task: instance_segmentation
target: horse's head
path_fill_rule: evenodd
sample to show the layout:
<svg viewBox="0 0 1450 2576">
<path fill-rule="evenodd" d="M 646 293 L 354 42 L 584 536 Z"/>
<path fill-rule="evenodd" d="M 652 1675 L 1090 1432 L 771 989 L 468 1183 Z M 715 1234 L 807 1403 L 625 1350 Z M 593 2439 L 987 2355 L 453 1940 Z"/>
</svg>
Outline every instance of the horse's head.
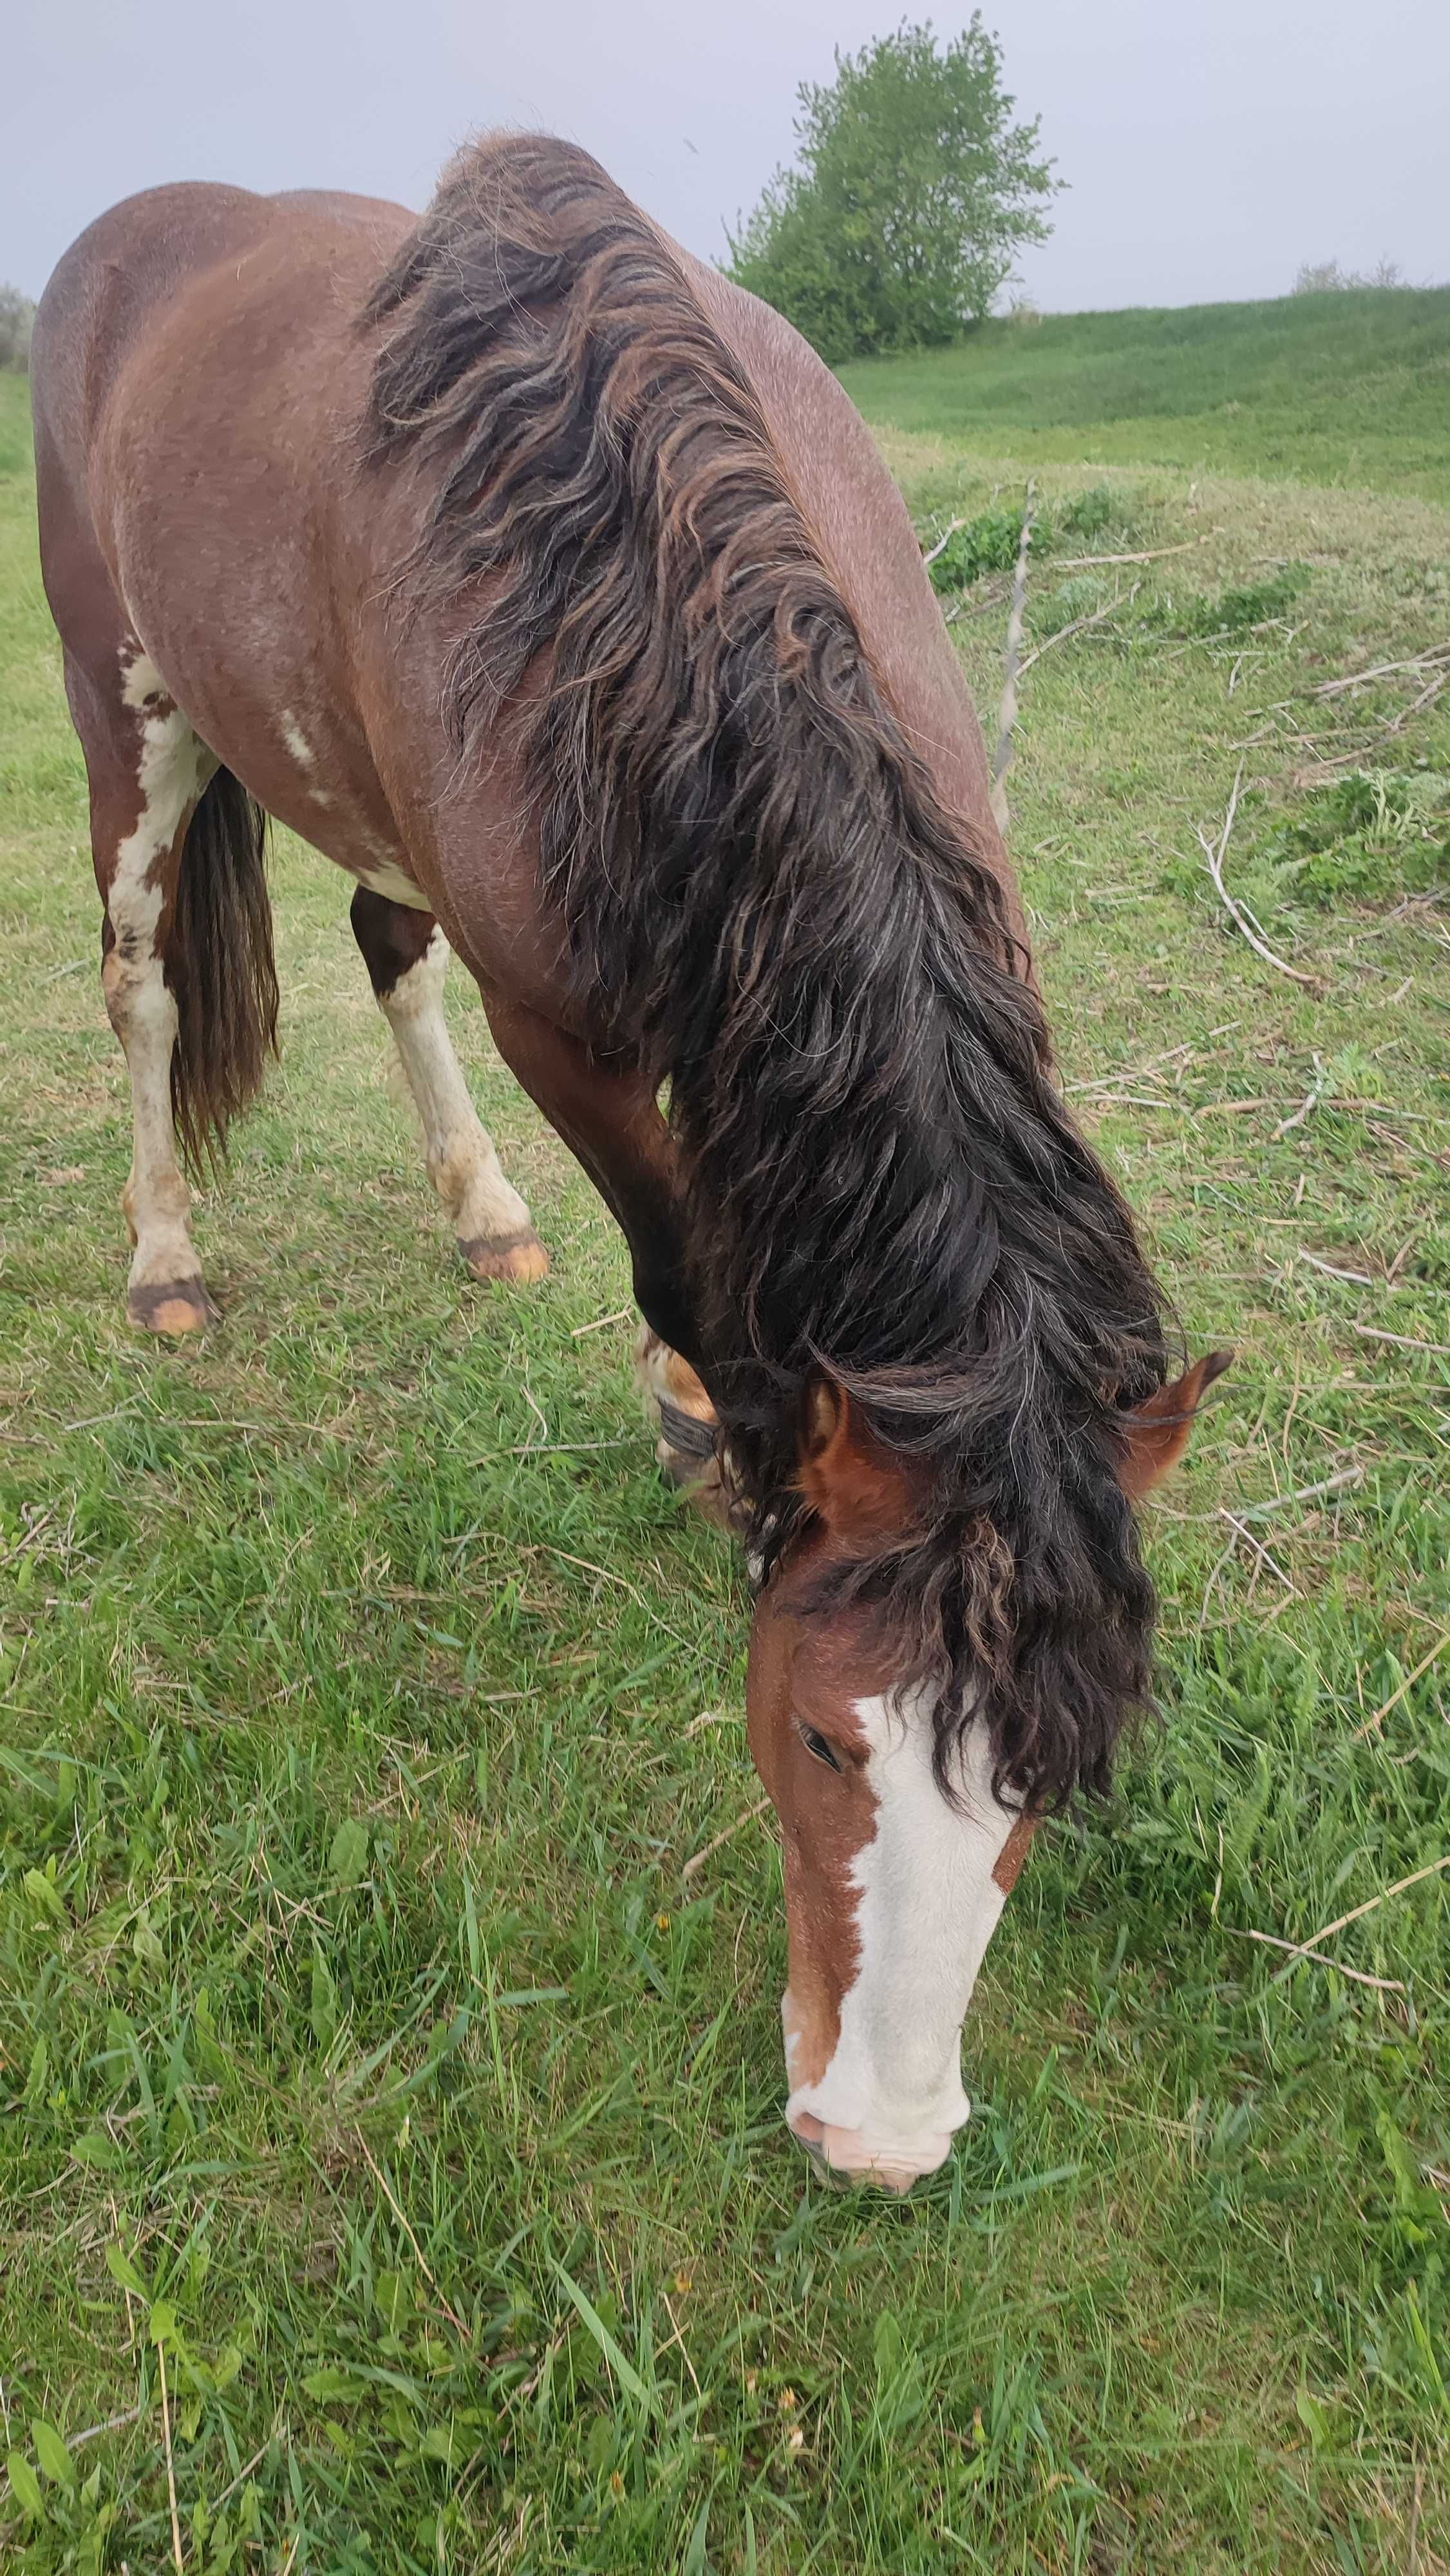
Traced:
<svg viewBox="0 0 1450 2576">
<path fill-rule="evenodd" d="M 989 1729 L 969 1724 L 951 1746 L 945 1786 L 934 1762 L 933 1693 L 928 1685 L 900 1686 L 901 1646 L 887 1611 L 867 1594 L 822 1612 L 834 1568 L 880 1556 L 906 1533 L 919 1504 L 909 1469 L 870 1440 L 841 1390 L 824 1383 L 814 1393 L 800 1461 L 800 1483 L 814 1517 L 776 1565 L 757 1602 L 747 1690 L 752 1756 L 782 1821 L 789 1934 L 789 1981 L 783 2001 L 790 2129 L 827 2168 L 903 2190 L 941 2164 L 971 2107 L 960 2083 L 960 2033 L 975 1979 L 1035 1828 L 1030 1779 L 998 1801 Z M 1182 1455 L 1201 1394 L 1227 1361 L 1215 1354 L 1125 1418 L 1117 1476 L 1136 1502 Z"/>
</svg>

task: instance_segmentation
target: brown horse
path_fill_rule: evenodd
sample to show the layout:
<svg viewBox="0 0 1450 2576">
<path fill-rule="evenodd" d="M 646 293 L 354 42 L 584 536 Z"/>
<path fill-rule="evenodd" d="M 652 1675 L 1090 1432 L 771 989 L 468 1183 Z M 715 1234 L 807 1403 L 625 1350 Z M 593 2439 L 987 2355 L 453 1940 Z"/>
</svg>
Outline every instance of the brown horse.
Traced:
<svg viewBox="0 0 1450 2576">
<path fill-rule="evenodd" d="M 40 309 L 33 364 L 44 569 L 90 783 L 106 1004 L 132 1073 L 131 1317 L 166 1334 L 210 1319 L 175 1139 L 203 1155 L 256 1089 L 276 1022 L 262 816 L 278 815 L 352 875 L 354 931 L 422 1114 L 429 1168 L 475 1275 L 529 1281 L 547 1260 L 473 1110 L 439 1010 L 449 944 L 474 973 L 499 1050 L 595 1181 L 626 1233 L 672 1450 L 714 1445 L 750 1526 L 758 1589 L 748 1692 L 752 1751 L 784 1827 L 791 1970 L 784 2006 L 792 2128 L 827 2165 L 903 2187 L 941 2162 L 963 2118 L 959 2035 L 977 1968 L 1039 1812 L 1106 1783 L 1122 1723 L 1149 1691 L 1152 1604 L 1131 1505 L 1182 1448 L 1212 1360 L 1170 1386 L 1161 1308 L 1122 1201 L 1065 1112 L 987 790 L 980 736 L 901 501 L 839 385 L 781 320 L 670 244 L 582 151 L 545 138 L 504 137 L 463 153 L 422 221 L 378 201 L 185 185 L 134 198 L 95 224 L 60 266 Z"/>
</svg>

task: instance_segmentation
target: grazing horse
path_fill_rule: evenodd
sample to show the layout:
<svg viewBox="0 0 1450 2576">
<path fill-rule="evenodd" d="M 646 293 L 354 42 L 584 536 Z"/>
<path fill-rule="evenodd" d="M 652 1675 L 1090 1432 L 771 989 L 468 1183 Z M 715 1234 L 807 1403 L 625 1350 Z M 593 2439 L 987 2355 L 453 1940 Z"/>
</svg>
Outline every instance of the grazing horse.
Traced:
<svg viewBox="0 0 1450 2576">
<path fill-rule="evenodd" d="M 278 1004 L 262 866 L 264 813 L 280 817 L 353 877 L 353 929 L 421 1113 L 428 1167 L 476 1276 L 528 1282 L 547 1259 L 472 1107 L 439 1008 L 449 947 L 468 964 L 502 1056 L 598 1186 L 626 1234 L 671 1452 L 712 1449 L 748 1528 L 757 1588 L 748 1687 L 751 1750 L 782 1821 L 788 1914 L 787 2121 L 825 2167 L 903 2188 L 941 2163 L 965 2117 L 959 2034 L 978 1967 L 1039 1815 L 1106 1782 L 1123 1722 L 1148 1696 L 1153 1605 L 1132 1507 L 1179 1452 L 1216 1357 L 1171 1384 L 1162 1309 L 1122 1199 L 1065 1110 L 986 784 L 980 735 L 902 503 L 848 398 L 783 320 L 675 247 L 578 148 L 510 135 L 465 150 L 425 216 L 346 196 L 177 185 L 134 198 L 98 221 L 62 262 L 41 306 L 32 361 L 44 572 L 89 777 L 106 1005 L 132 1076 L 130 1316 L 160 1334 L 209 1321 L 176 1136 L 196 1161 L 258 1087 Z"/>
</svg>

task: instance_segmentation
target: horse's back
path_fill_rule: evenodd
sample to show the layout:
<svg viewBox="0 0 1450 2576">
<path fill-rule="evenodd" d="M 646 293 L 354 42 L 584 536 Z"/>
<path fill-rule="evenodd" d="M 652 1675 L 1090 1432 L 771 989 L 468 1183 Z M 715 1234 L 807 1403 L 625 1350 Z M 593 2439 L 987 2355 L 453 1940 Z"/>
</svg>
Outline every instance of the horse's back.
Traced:
<svg viewBox="0 0 1450 2576">
<path fill-rule="evenodd" d="M 311 274 L 321 288 L 328 247 L 375 266 L 416 218 L 386 201 L 304 189 L 267 196 L 224 184 L 185 181 L 145 191 L 117 203 L 89 226 L 63 256 L 43 293 L 36 321 L 31 365 L 32 397 L 38 421 L 63 453 L 89 447 L 120 377 L 139 348 L 190 303 L 206 309 L 212 322 L 244 310 L 246 269 L 270 247 L 299 278 Z"/>
</svg>

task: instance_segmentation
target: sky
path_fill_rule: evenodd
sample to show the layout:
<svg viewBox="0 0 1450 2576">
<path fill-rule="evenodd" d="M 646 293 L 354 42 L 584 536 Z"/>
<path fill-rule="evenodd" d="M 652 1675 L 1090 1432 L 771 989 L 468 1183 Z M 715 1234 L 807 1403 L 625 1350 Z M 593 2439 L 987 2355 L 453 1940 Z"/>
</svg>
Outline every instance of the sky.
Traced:
<svg viewBox="0 0 1450 2576">
<path fill-rule="evenodd" d="M 124 194 L 171 179 L 215 178 L 263 190 L 302 185 L 341 187 L 421 206 L 450 150 L 490 123 L 543 127 L 585 143 L 649 212 L 698 255 L 724 256 L 725 231 L 791 150 L 796 85 L 831 78 L 833 47 L 851 50 L 899 22 L 902 0 L 444 0 L 38 0 L 8 0 L 0 109 L 0 277 L 37 295 L 58 255 L 91 218 Z M 1412 282 L 1450 280 L 1446 128 L 1450 102 L 1450 7 L 1436 0 L 988 0 L 983 14 L 1004 44 L 1006 83 L 1069 187 L 1053 207 L 1054 238 L 1021 258 L 1022 289 L 1046 311 L 1268 297 L 1288 291 L 1301 262 L 1337 258 L 1350 269 L 1394 258 Z M 938 32 L 955 32 L 967 10 L 937 7 Z"/>
</svg>

